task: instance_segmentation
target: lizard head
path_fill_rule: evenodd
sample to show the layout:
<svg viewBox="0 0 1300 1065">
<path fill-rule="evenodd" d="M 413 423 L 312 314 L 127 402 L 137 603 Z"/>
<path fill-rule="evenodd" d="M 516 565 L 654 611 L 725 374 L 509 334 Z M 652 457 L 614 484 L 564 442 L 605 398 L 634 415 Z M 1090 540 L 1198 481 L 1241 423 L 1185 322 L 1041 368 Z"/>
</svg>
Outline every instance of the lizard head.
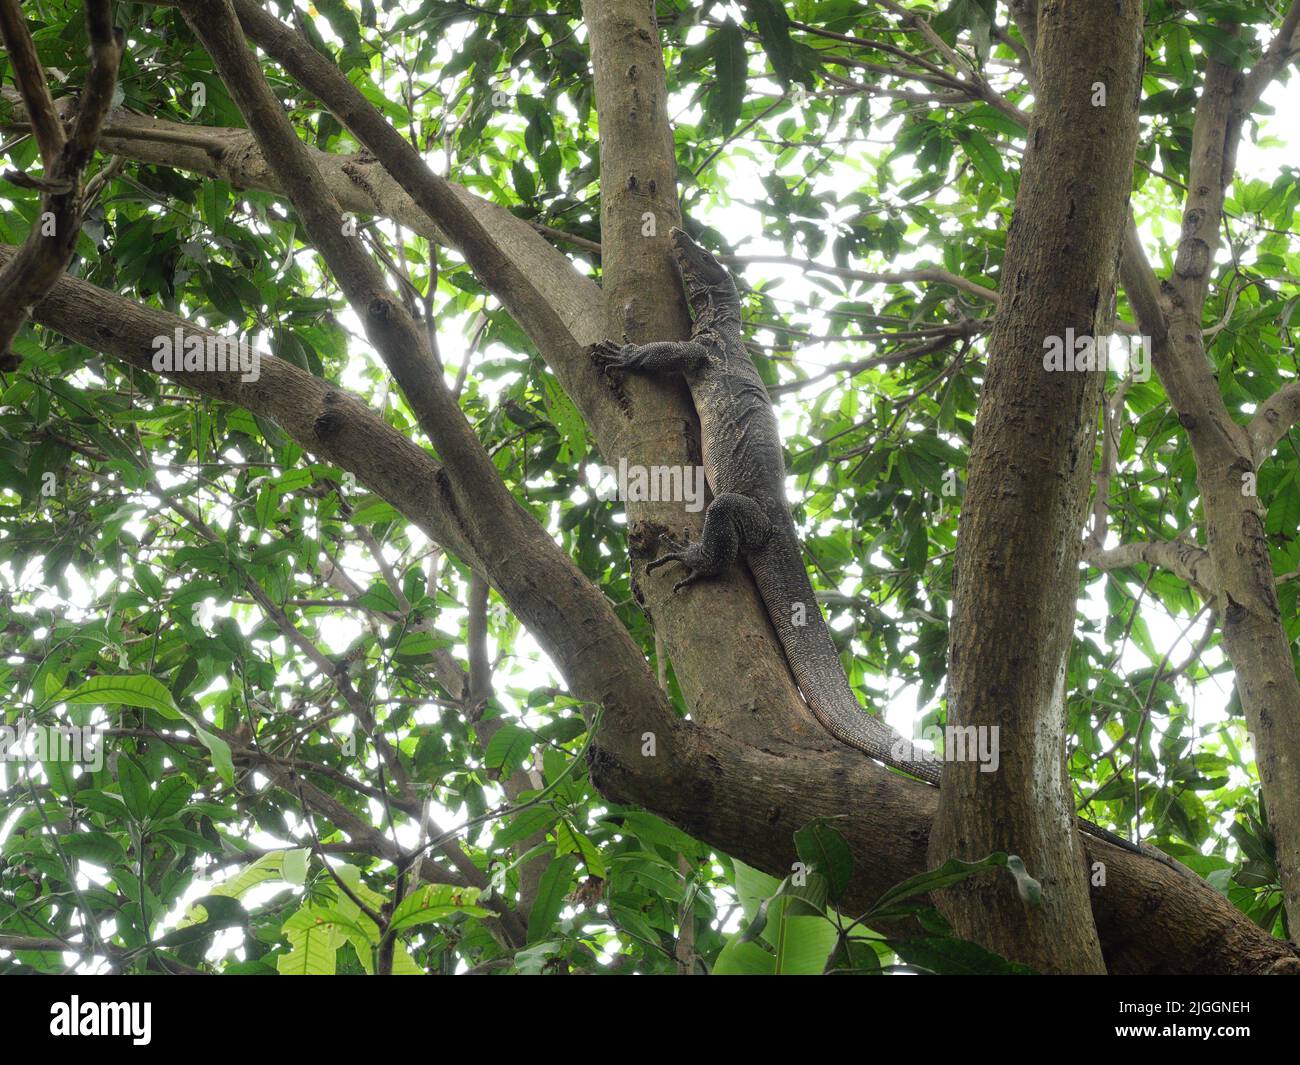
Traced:
<svg viewBox="0 0 1300 1065">
<path fill-rule="evenodd" d="M 715 288 L 723 287 L 731 289 L 734 284 L 728 271 L 706 250 L 694 241 L 681 228 L 673 227 L 670 232 L 675 259 L 686 289 L 689 301 L 693 308 L 698 301 L 710 296 Z"/>
</svg>

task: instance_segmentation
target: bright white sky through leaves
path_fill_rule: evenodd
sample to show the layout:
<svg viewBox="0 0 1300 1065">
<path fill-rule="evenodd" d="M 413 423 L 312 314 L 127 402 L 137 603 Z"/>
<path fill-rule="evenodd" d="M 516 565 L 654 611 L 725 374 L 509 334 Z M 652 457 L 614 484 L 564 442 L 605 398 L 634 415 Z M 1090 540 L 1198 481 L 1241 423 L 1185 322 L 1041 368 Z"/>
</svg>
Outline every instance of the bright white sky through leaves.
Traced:
<svg viewBox="0 0 1300 1065">
<path fill-rule="evenodd" d="M 709 184 L 716 196 L 698 218 L 725 234 L 744 234 L 734 250 L 739 254 L 786 254 L 786 247 L 762 233 L 760 215 L 745 204 L 767 200 L 759 171 L 742 152 L 743 137 L 734 151 L 723 152 Z M 1300 144 L 1300 123 L 1294 103 L 1297 80 L 1294 74 L 1289 88 L 1275 82 L 1264 97 L 1276 114 L 1261 120 L 1263 146 L 1244 138 L 1238 157 L 1238 178 L 1272 181 L 1283 165 L 1297 166 L 1296 144 Z M 885 101 L 877 100 L 874 107 L 883 120 L 870 132 L 870 144 L 851 146 L 818 175 L 818 189 L 856 192 L 874 155 L 887 151 L 895 136 Z M 530 636 L 516 640 L 516 653 L 498 675 L 498 694 L 504 704 L 517 710 L 505 688 L 528 689 L 561 682 L 558 674 Z M 115 572 L 87 574 L 68 571 L 71 598 L 64 603 L 56 589 L 46 589 L 40 605 L 63 608 L 72 618 L 81 617 L 97 596 L 122 578 Z M 1203 630 L 1203 621 L 1184 633 L 1185 621 L 1176 623 L 1158 607 L 1147 607 L 1143 615 L 1158 649 L 1171 649 L 1169 664 L 1182 663 Z M 1232 688 L 1229 674 L 1193 687 L 1180 679 L 1179 692 L 1190 702 L 1197 724 L 1225 720 L 1224 708 Z M 746 267 L 744 276 L 751 284 L 781 280 L 775 294 L 785 301 L 806 302 L 815 287 L 797 267 L 756 264 Z M 910 736 L 923 708 L 917 706 L 917 687 L 908 677 L 895 677 L 884 712 L 893 727 Z M 358 320 L 347 310 L 339 318 L 354 337 L 342 384 L 364 394 L 373 388 L 363 371 L 364 364 L 380 365 L 364 341 Z M 452 376 L 464 357 L 473 328 L 470 316 L 439 319 L 439 346 Z M 811 344 L 796 351 L 795 358 L 807 371 L 839 362 L 862 351 L 861 345 Z M 346 650 L 361 630 L 354 621 L 330 617 L 320 622 L 327 654 Z M 787 433 L 800 423 L 802 402 L 819 390 L 840 385 L 822 381 L 781 403 L 781 417 Z M 1103 577 L 1091 585 L 1080 609 L 1100 623 L 1106 614 Z M 1142 232 L 1149 253 L 1170 244 L 1178 225 L 1161 223 Z M 342 559 L 345 568 L 364 584 L 376 574 L 367 557 L 358 552 Z M 218 604 L 213 615 L 232 612 L 247 634 L 257 622 L 252 608 Z M 0 569 L 0 587 L 19 587 L 39 578 L 35 564 L 26 575 Z M 1150 667 L 1147 657 L 1130 643 L 1119 660 L 1123 670 Z M 469 23 L 457 25 L 443 42 L 444 59 L 457 50 Z M 443 829 L 464 820 L 465 810 L 435 810 L 432 815 Z M 438 626 L 445 633 L 454 634 L 464 619 L 458 611 L 446 611 Z M 751 78 L 750 91 L 777 95 L 779 86 Z M 670 101 L 670 115 L 694 116 L 685 99 Z M 427 156 L 432 167 L 445 175 L 447 159 L 438 151 Z M 275 846 L 285 843 L 256 832 L 249 839 L 254 845 Z M 772 133 L 781 117 L 779 113 L 754 131 Z M 326 40 L 337 43 L 324 19 L 315 22 Z M 479 361 L 508 353 L 490 348 L 476 354 Z M 1211 668 L 1223 660 L 1217 649 L 1205 655 Z M 159 479 L 165 487 L 180 480 L 160 470 Z M 792 477 L 787 487 L 793 499 L 803 492 Z M 913 263 L 901 257 L 889 267 L 903 270 Z M 282 885 L 249 896 L 251 905 Z M 208 886 L 196 883 L 190 897 L 202 895 Z M 941 249 L 931 247 L 924 255 L 938 259 Z M 1158 722 L 1153 722 L 1151 742 L 1158 742 Z M 280 640 L 274 650 L 280 656 L 288 651 Z M 813 318 L 813 332 L 828 332 Z M 1220 248 L 1220 262 L 1228 259 L 1227 248 Z M 412 529 L 411 540 L 421 543 L 420 533 Z M 869 298 L 873 291 L 858 286 L 861 295 Z M 526 124 L 520 115 L 516 126 L 521 132 Z M 900 174 L 907 160 L 896 160 Z M 431 713 L 416 720 L 436 720 Z M 409 831 L 403 843 L 415 842 Z M 8 830 L 0 824 L 0 840 Z M 394 227 L 381 224 L 391 236 Z M 397 402 L 395 390 L 387 402 Z M 219 509 L 211 517 L 221 522 Z"/>
</svg>

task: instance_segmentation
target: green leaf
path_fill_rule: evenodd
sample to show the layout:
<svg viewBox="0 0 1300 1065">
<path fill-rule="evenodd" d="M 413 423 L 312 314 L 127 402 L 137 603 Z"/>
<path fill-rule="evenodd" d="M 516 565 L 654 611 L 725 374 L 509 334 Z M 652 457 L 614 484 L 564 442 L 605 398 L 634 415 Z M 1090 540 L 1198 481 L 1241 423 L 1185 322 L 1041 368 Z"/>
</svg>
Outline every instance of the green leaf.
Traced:
<svg viewBox="0 0 1300 1065">
<path fill-rule="evenodd" d="M 60 696 L 61 701 L 72 704 L 123 705 L 154 710 L 169 718 L 178 719 L 182 716 L 176 707 L 167 688 L 154 678 L 146 675 L 99 675 L 91 678 L 70 694 Z"/>
<path fill-rule="evenodd" d="M 978 861 L 970 862 L 951 859 L 938 868 L 903 881 L 884 893 L 868 912 L 867 918 L 878 917 L 890 912 L 902 901 L 956 884 L 987 870 L 1006 868 L 1016 880 L 1017 889 L 1022 898 L 1036 905 L 1041 902 L 1041 885 L 1028 874 L 1020 858 L 998 852 Z"/>
<path fill-rule="evenodd" d="M 604 860 L 599 850 L 587 835 L 577 830 L 567 822 L 562 822 L 555 830 L 557 852 L 577 852 L 591 875 L 601 879 L 607 879 L 607 872 Z"/>
<path fill-rule="evenodd" d="M 305 885 L 310 852 L 308 848 L 295 848 L 284 852 L 281 873 L 287 883 L 297 886 Z"/>
<path fill-rule="evenodd" d="M 724 136 L 735 127 L 742 110 L 747 77 L 747 59 L 744 46 L 744 36 L 740 27 L 728 20 L 714 34 L 716 79 L 706 98 L 706 110 Z"/>
<path fill-rule="evenodd" d="M 522 160 L 515 160 L 511 165 L 511 173 L 514 186 L 521 199 L 526 200 L 532 200 L 537 194 L 536 182 L 531 172 Z"/>
<path fill-rule="evenodd" d="M 374 525 L 398 520 L 401 516 L 388 502 L 378 501 L 357 509 L 353 514 L 351 519 L 354 524 L 363 525 Z"/>
<path fill-rule="evenodd" d="M 998 188 L 1002 187 L 1005 174 L 1001 156 L 989 141 L 979 133 L 968 129 L 958 134 L 958 139 L 965 153 L 974 165 L 976 171 L 985 182 Z"/>
<path fill-rule="evenodd" d="M 783 912 L 777 937 L 776 975 L 818 975 L 823 971 L 838 939 L 838 930 L 826 916 L 795 915 Z"/>
<path fill-rule="evenodd" d="M 642 843 L 648 847 L 662 847 L 673 853 L 690 856 L 699 854 L 703 848 L 688 835 L 649 812 L 641 810 L 622 810 L 616 815 L 625 828 L 631 830 Z M 766 875 L 751 870 L 758 878 Z"/>
<path fill-rule="evenodd" d="M 123 800 L 128 810 L 137 822 L 144 822 L 149 816 L 152 804 L 152 791 L 147 774 L 130 756 L 123 755 L 118 758 L 117 775 Z"/>
<path fill-rule="evenodd" d="M 202 914 L 201 922 L 187 924 L 170 932 L 155 940 L 153 945 L 166 948 L 174 948 L 208 940 L 217 932 L 224 929 L 247 925 L 247 916 L 242 906 L 234 899 L 222 896 L 202 896 L 195 904 L 195 911 Z"/>
<path fill-rule="evenodd" d="M 531 732 L 507 721 L 498 729 L 489 742 L 484 755 L 484 762 L 489 769 L 509 772 L 521 766 L 529 756 L 535 741 Z"/>
<path fill-rule="evenodd" d="M 816 821 L 795 833 L 794 837 L 797 853 L 801 859 L 828 879 L 831 900 L 838 900 L 849 883 L 853 866 L 852 854 L 844 837 L 824 821 Z"/>
<path fill-rule="evenodd" d="M 419 888 L 404 898 L 394 911 L 390 927 L 394 930 L 400 930 L 420 925 L 433 923 L 458 914 L 482 918 L 494 916 L 491 911 L 475 904 L 479 894 L 479 889 L 445 885 L 427 885 Z"/>
<path fill-rule="evenodd" d="M 950 936 L 936 936 L 889 942 L 892 949 L 907 963 L 939 975 L 1034 975 L 1036 971 L 1027 966 L 1011 962 L 973 943 Z"/>
<path fill-rule="evenodd" d="M 59 836 L 60 845 L 69 856 L 89 861 L 107 868 L 125 861 L 127 856 L 125 849 L 117 839 L 105 832 L 89 831 Z"/>
<path fill-rule="evenodd" d="M 776 958 L 757 943 L 732 938 L 719 954 L 712 970 L 713 975 L 773 975 L 776 971 Z"/>
<path fill-rule="evenodd" d="M 426 975 L 402 943 L 394 943 L 393 956 L 392 975 Z"/>
<path fill-rule="evenodd" d="M 164 779 L 153 793 L 148 812 L 149 818 L 154 821 L 160 821 L 172 816 L 184 808 L 193 794 L 193 788 L 184 778 L 173 776 Z"/>
<path fill-rule="evenodd" d="M 565 854 L 554 857 L 541 876 L 536 899 L 528 919 L 527 942 L 532 945 L 549 935 L 564 906 L 578 861 L 574 855 Z"/>
<path fill-rule="evenodd" d="M 283 866 L 287 850 L 278 850 L 263 855 L 238 874 L 215 886 L 209 893 L 215 895 L 240 898 L 253 887 L 266 881 L 283 879 Z"/>
<path fill-rule="evenodd" d="M 782 883 L 775 878 L 735 860 L 735 888 L 747 919 L 754 920 L 763 902 L 777 893 Z"/>
<path fill-rule="evenodd" d="M 201 210 L 204 221 L 213 229 L 220 229 L 228 212 L 230 197 L 230 185 L 223 180 L 210 178 L 202 182 L 202 203 Z"/>
<path fill-rule="evenodd" d="M 361 606 L 369 610 L 392 613 L 398 612 L 400 608 L 396 598 L 386 584 L 382 582 L 376 582 L 370 586 L 358 601 Z"/>
<path fill-rule="evenodd" d="M 363 881 L 361 875 L 361 870 L 349 863 L 341 863 L 334 869 L 337 876 L 345 883 L 353 893 L 374 910 L 378 910 L 387 904 L 388 900 Z M 348 899 L 342 897 L 336 905 L 341 909 L 348 906 L 355 908 L 355 904 Z"/>
<path fill-rule="evenodd" d="M 794 46 L 789 33 L 789 17 L 784 4 L 779 0 L 748 0 L 746 6 L 750 15 L 756 23 L 763 48 L 779 81 L 787 87 L 796 75 Z"/>
<path fill-rule="evenodd" d="M 221 779 L 228 785 L 233 785 L 234 779 L 234 772 L 232 755 L 228 742 L 208 731 L 195 718 L 185 715 L 195 729 L 196 735 L 208 750 L 212 757 L 213 765 Z"/>
<path fill-rule="evenodd" d="M 320 912 L 304 907 L 285 921 L 281 929 L 293 948 L 290 952 L 277 958 L 276 969 L 283 975 L 333 975 L 336 970 L 337 950 L 344 940 L 338 923 Z"/>
<path fill-rule="evenodd" d="M 509 824 L 495 832 L 493 839 L 494 848 L 502 848 L 523 840 L 550 827 L 559 817 L 558 811 L 548 805 L 538 805 L 521 811 L 512 817 Z"/>
</svg>

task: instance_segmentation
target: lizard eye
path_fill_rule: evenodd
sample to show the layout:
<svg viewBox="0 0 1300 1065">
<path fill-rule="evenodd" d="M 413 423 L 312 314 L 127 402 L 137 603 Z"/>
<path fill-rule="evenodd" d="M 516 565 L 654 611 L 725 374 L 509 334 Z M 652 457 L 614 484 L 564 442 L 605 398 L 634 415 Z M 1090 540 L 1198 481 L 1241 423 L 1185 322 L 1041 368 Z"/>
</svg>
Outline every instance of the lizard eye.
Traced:
<svg viewBox="0 0 1300 1065">
<path fill-rule="evenodd" d="M 718 262 L 714 256 L 707 252 L 703 252 L 700 264 L 702 274 L 710 285 L 719 282 L 728 276 L 724 267 Z"/>
</svg>

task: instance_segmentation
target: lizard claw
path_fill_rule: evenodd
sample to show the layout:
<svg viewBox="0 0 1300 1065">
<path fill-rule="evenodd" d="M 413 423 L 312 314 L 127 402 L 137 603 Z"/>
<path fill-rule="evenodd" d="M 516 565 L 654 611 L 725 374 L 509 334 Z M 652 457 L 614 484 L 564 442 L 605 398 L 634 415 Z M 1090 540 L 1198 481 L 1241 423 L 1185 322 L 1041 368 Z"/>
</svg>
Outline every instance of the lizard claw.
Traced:
<svg viewBox="0 0 1300 1065">
<path fill-rule="evenodd" d="M 663 555 L 647 564 L 645 572 L 650 573 L 656 569 L 671 562 L 679 562 L 688 568 L 688 575 L 675 583 L 672 590 L 674 595 L 683 588 L 701 578 L 701 574 L 692 569 L 685 557 L 685 552 L 681 550 L 676 550 Z"/>
<path fill-rule="evenodd" d="M 682 557 L 683 551 L 679 550 L 675 550 L 661 556 L 648 563 L 645 567 L 647 574 L 671 562 L 684 562 Z"/>
<path fill-rule="evenodd" d="M 660 535 L 658 539 L 659 543 L 665 545 L 671 550 L 667 553 L 647 565 L 647 573 L 668 561 L 681 560 L 679 556 L 686 551 L 690 543 L 690 531 L 688 527 L 682 531 L 684 536 L 680 542 L 665 533 Z"/>
<path fill-rule="evenodd" d="M 702 576 L 693 569 L 687 557 L 690 541 L 690 528 L 684 528 L 681 542 L 665 534 L 659 537 L 660 543 L 671 549 L 646 565 L 646 572 L 649 573 L 671 562 L 679 562 L 688 568 L 688 575 L 673 586 L 673 594 Z"/>
<path fill-rule="evenodd" d="M 685 587 L 700 579 L 700 574 L 692 571 L 688 576 L 676 582 L 673 587 L 673 594 L 675 594 Z"/>
<path fill-rule="evenodd" d="M 591 345 L 588 349 L 588 354 L 594 364 L 606 373 L 625 368 L 629 362 L 629 349 L 631 345 L 620 345 L 608 340 L 604 340 Z"/>
</svg>

